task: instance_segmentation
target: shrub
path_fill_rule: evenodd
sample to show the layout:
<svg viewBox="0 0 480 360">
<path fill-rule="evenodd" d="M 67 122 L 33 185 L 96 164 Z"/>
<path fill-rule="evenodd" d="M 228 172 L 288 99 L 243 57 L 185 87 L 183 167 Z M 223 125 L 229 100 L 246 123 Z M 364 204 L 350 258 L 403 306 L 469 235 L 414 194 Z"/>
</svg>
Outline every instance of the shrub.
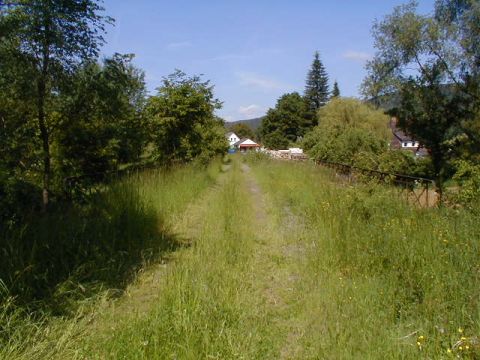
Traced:
<svg viewBox="0 0 480 360">
<path fill-rule="evenodd" d="M 457 170 L 453 178 L 460 187 L 458 193 L 453 196 L 454 200 L 467 208 L 476 212 L 480 212 L 480 165 L 463 160 L 457 162 Z"/>
</svg>

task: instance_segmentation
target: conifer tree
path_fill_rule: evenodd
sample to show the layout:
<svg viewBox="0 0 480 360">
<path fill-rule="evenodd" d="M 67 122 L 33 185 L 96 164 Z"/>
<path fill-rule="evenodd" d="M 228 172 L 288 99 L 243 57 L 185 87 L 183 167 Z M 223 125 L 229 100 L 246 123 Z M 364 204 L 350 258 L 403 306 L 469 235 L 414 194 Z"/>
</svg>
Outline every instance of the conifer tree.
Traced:
<svg viewBox="0 0 480 360">
<path fill-rule="evenodd" d="M 310 110 L 315 112 L 321 107 L 325 105 L 328 100 L 330 95 L 328 83 L 328 76 L 324 67 L 320 59 L 318 51 L 314 54 L 314 60 L 311 67 L 307 77 L 305 91 L 304 95 L 307 102 Z"/>
<path fill-rule="evenodd" d="M 333 87 L 332 94 L 332 98 L 335 98 L 340 96 L 340 91 L 338 86 L 338 82 L 336 81 L 335 80 Z"/>
</svg>

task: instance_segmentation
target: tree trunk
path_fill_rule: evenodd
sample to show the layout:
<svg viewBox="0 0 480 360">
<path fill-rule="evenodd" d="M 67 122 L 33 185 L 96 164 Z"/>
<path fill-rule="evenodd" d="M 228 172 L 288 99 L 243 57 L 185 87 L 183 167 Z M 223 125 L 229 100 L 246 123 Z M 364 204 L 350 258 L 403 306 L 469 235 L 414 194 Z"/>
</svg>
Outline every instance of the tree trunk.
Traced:
<svg viewBox="0 0 480 360">
<path fill-rule="evenodd" d="M 437 150 L 431 152 L 433 166 L 435 183 L 436 191 L 438 195 L 438 201 L 439 207 L 443 205 L 444 180 L 443 175 L 443 171 L 445 160 L 441 154 L 441 150 Z"/>
<path fill-rule="evenodd" d="M 42 76 L 38 81 L 38 119 L 40 132 L 40 136 L 42 141 L 43 159 L 43 178 L 42 201 L 42 206 L 43 212 L 46 212 L 48 208 L 50 191 L 51 163 L 49 141 L 49 134 L 48 129 L 46 124 L 45 107 L 45 100 L 46 92 L 45 77 Z"/>
</svg>

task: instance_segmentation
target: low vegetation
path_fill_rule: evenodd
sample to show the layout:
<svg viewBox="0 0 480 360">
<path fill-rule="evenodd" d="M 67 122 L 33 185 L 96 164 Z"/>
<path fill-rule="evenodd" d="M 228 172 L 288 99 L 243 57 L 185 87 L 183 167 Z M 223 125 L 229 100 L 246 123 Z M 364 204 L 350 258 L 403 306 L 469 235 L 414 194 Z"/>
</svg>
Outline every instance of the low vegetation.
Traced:
<svg viewBox="0 0 480 360">
<path fill-rule="evenodd" d="M 214 182 L 219 170 L 219 162 L 213 162 L 208 169 L 191 165 L 168 170 L 151 170 L 120 180 L 104 191 L 93 195 L 86 205 L 76 206 L 66 205 L 45 216 L 33 216 L 20 227 L 2 228 L 2 237 L 8 245 L 4 247 L 4 260 L 0 265 L 2 277 L 0 296 L 0 339 L 2 346 L 0 357 L 5 358 L 11 349 L 20 349 L 45 334 L 38 328 L 38 324 L 48 324 L 59 316 L 73 317 L 88 304 L 93 304 L 96 298 L 122 295 L 124 289 L 134 278 L 138 271 L 151 261 L 182 245 L 182 240 L 175 237 L 172 227 L 189 204 Z"/>
<path fill-rule="evenodd" d="M 255 171 L 264 189 L 271 195 L 274 210 L 280 221 L 285 221 L 285 208 L 290 209 L 304 224 L 302 231 L 290 234 L 304 250 L 306 259 L 294 291 L 299 293 L 298 320 L 304 325 L 300 340 L 302 351 L 297 358 L 409 358 L 446 358 L 451 353 L 463 358 L 477 358 L 480 354 L 478 334 L 479 314 L 478 293 L 480 289 L 478 258 L 480 232 L 475 215 L 465 210 L 437 209 L 421 210 L 413 208 L 399 198 L 394 189 L 376 185 L 340 185 L 332 174 L 316 167 L 262 161 Z"/>
<path fill-rule="evenodd" d="M 222 104 L 209 81 L 177 71 L 163 78 L 156 94 L 148 95 L 144 72 L 133 64 L 134 54 L 115 54 L 99 60 L 106 28 L 115 21 L 104 13 L 101 0 L 0 0 L 0 279 L 0 359 L 193 359 L 202 358 L 225 359 L 330 359 L 449 358 L 480 359 L 480 281 L 478 216 L 480 212 L 480 72 L 479 68 L 480 8 L 478 1 L 437 0 L 430 15 L 419 15 L 416 1 L 399 7 L 373 26 L 376 54 L 367 64 L 368 75 L 362 87 L 367 101 L 341 97 L 336 81 L 331 94 L 328 75 L 316 51 L 303 93 L 283 94 L 254 131 L 242 122 L 231 126 L 238 136 L 255 137 L 268 148 L 302 147 L 313 160 L 344 163 L 364 168 L 434 178 L 440 207 L 420 210 L 401 198 L 396 187 L 375 183 L 347 184 L 332 172 L 310 163 L 275 162 L 260 152 L 220 159 L 228 151 L 225 122 L 216 115 Z M 389 147 L 392 134 L 387 124 L 394 114 L 401 129 L 423 146 L 429 155 L 423 159 Z"/>
<path fill-rule="evenodd" d="M 273 161 L 256 156 L 244 158 L 236 157 L 230 165 L 225 165 L 214 187 L 202 193 L 212 178 L 204 171 L 180 170 L 173 175 L 149 175 L 128 181 L 141 185 L 141 195 L 157 212 L 164 215 L 164 229 L 175 222 L 174 231 L 168 231 L 171 240 L 190 245 L 176 248 L 162 265 L 147 266 L 138 281 L 128 286 L 125 295 L 116 300 L 104 296 L 78 302 L 76 316 L 32 318 L 10 301 L 4 301 L 1 313 L 3 332 L 1 356 L 11 358 L 139 358 L 144 359 L 189 358 L 359 358 L 446 358 L 450 355 L 468 359 L 480 356 L 478 333 L 478 292 L 480 288 L 477 257 L 480 233 L 474 214 L 465 209 L 417 209 L 405 202 L 394 188 L 373 184 L 352 186 L 343 183 L 329 170 L 307 163 L 297 164 Z M 241 164 L 246 158 L 248 166 Z"/>
</svg>

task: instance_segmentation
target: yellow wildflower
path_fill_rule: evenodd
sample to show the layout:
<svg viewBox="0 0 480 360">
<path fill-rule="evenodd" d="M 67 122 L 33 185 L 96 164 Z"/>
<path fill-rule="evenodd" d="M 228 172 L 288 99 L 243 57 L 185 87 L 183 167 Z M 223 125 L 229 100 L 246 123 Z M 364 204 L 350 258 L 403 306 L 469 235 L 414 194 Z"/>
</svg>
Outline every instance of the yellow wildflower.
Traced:
<svg viewBox="0 0 480 360">
<path fill-rule="evenodd" d="M 463 333 L 464 330 L 460 327 L 459 326 L 458 331 L 459 333 Z"/>
<path fill-rule="evenodd" d="M 450 353 L 448 354 L 452 353 L 452 351 L 449 347 L 449 349 L 447 349 L 447 353 Z"/>
</svg>

